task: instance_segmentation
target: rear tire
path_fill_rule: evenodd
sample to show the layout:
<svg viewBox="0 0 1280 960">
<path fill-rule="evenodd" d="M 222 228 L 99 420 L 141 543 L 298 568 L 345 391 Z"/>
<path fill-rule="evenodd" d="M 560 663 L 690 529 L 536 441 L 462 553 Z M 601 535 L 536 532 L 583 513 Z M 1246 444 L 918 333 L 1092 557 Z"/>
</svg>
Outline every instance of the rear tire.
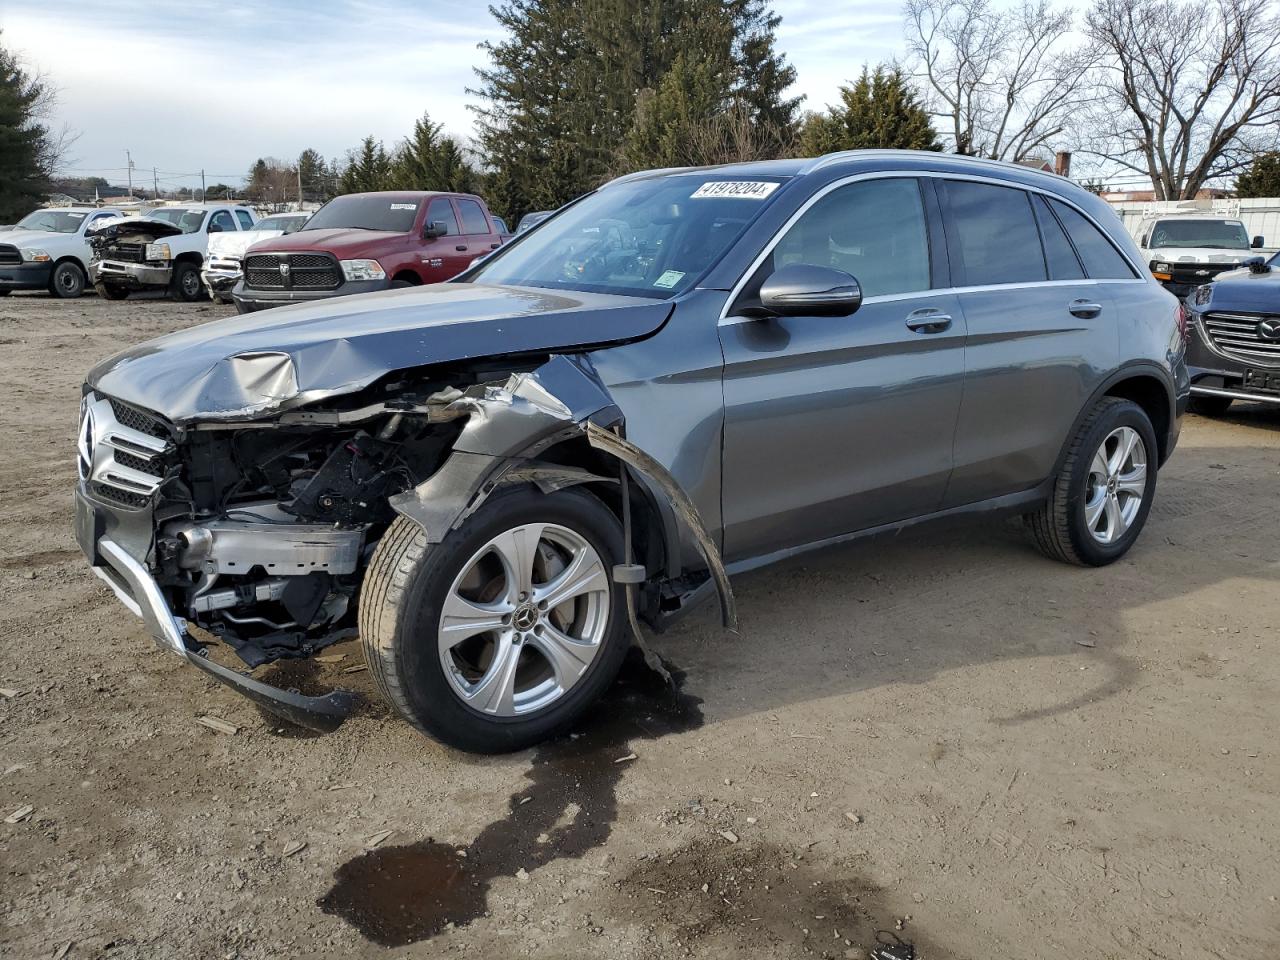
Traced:
<svg viewBox="0 0 1280 960">
<path fill-rule="evenodd" d="M 60 299 L 71 299 L 78 298 L 83 294 L 86 282 L 85 274 L 78 264 L 73 261 L 69 260 L 56 265 L 51 275 L 48 288 L 51 295 Z"/>
<path fill-rule="evenodd" d="M 408 721 L 433 738 L 459 749 L 479 753 L 497 753 L 527 748 L 567 728 L 613 682 L 630 645 L 624 591 L 610 576 L 622 555 L 622 532 L 616 516 L 596 498 L 577 488 L 546 495 L 524 485 L 495 494 L 440 544 L 429 544 L 423 529 L 408 517 L 397 516 L 378 545 L 364 579 L 360 599 L 360 633 L 368 667 L 383 696 Z M 560 601 L 552 591 L 557 583 L 573 584 Z M 523 566 L 529 571 L 522 581 L 517 571 Z M 515 557 L 531 557 L 524 565 Z"/>
<path fill-rule="evenodd" d="M 130 292 L 127 288 L 119 287 L 101 283 L 96 283 L 95 289 L 99 296 L 107 300 L 117 301 L 126 299 Z"/>
<path fill-rule="evenodd" d="M 1155 493 L 1158 450 L 1154 430 L 1145 412 L 1137 404 L 1120 398 L 1104 397 L 1080 425 L 1046 503 L 1025 518 L 1041 551 L 1051 558 L 1078 565 L 1101 566 L 1114 562 L 1130 549 L 1145 524 Z"/>
<path fill-rule="evenodd" d="M 180 261 L 175 264 L 171 283 L 170 294 L 173 299 L 183 302 L 194 302 L 200 300 L 204 292 L 198 268 L 193 263 L 186 261 Z"/>
<path fill-rule="evenodd" d="M 1192 396 L 1189 403 L 1190 412 L 1207 417 L 1219 417 L 1224 415 L 1232 405 L 1234 398 L 1218 396 L 1207 395 L 1203 396 Z"/>
</svg>

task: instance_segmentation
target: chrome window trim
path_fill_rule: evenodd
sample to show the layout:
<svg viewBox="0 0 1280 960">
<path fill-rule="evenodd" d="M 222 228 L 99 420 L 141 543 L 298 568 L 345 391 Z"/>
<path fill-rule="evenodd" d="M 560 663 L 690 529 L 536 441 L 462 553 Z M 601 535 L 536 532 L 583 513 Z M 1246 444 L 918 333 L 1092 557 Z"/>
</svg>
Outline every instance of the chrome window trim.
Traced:
<svg viewBox="0 0 1280 960">
<path fill-rule="evenodd" d="M 971 181 L 1037 193 L 1071 207 L 1104 236 L 1137 275 L 1131 278 L 1088 278 L 1065 280 L 1024 281 L 1016 283 L 928 288 L 918 291 L 865 298 L 865 304 L 938 295 L 1014 289 L 1052 285 L 1119 283 L 1146 284 L 1143 273 L 1126 253 L 1118 247 L 1090 214 L 1073 202 L 1050 190 L 1014 182 L 997 177 L 924 170 L 894 170 L 854 174 L 831 182 L 812 195 L 774 235 L 731 289 L 721 310 L 718 322 L 722 326 L 728 321 L 738 322 L 748 318 L 730 317 L 729 311 L 747 283 L 774 249 L 815 203 L 838 188 L 854 183 L 878 179 L 928 178 L 938 180 Z"/>
</svg>

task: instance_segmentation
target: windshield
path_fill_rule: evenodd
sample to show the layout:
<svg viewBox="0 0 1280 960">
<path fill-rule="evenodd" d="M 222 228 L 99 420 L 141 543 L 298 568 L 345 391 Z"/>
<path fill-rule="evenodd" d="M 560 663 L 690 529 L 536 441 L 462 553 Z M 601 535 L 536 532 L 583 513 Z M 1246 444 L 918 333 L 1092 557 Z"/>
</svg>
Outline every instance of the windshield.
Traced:
<svg viewBox="0 0 1280 960">
<path fill-rule="evenodd" d="M 196 232 L 201 228 L 206 211 L 198 209 L 162 208 L 149 211 L 144 214 L 144 218 L 165 222 L 179 227 L 184 234 L 188 234 Z"/>
<path fill-rule="evenodd" d="M 1250 249 L 1249 239 L 1242 222 L 1206 219 L 1189 219 L 1185 220 L 1163 220 L 1155 223 L 1149 248 L 1174 247 L 1189 248 L 1193 247 L 1238 250 Z"/>
<path fill-rule="evenodd" d="M 305 226 L 304 230 L 345 228 L 407 233 L 413 228 L 420 201 L 381 194 L 353 194 L 334 198 L 314 214 Z"/>
<path fill-rule="evenodd" d="M 16 224 L 14 228 L 36 231 L 44 231 L 69 234 L 76 233 L 88 214 L 84 212 L 51 210 L 39 210 L 22 219 Z"/>
<path fill-rule="evenodd" d="M 565 289 L 667 299 L 688 289 L 712 266 L 767 204 L 781 180 L 732 181 L 702 173 L 668 176 L 616 185 L 587 197 L 562 212 L 546 224 L 500 251 L 466 279 L 476 282 Z"/>
<path fill-rule="evenodd" d="M 291 216 L 293 217 L 278 216 L 266 218 L 257 222 L 252 229 L 266 231 L 281 231 L 285 234 L 296 232 L 306 221 L 306 217 Z"/>
</svg>

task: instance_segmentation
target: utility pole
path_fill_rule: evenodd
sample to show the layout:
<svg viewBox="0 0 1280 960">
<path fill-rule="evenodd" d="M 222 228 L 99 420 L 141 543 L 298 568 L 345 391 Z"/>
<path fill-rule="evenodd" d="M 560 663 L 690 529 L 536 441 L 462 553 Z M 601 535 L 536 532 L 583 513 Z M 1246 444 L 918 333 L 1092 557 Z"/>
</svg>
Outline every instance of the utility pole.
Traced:
<svg viewBox="0 0 1280 960">
<path fill-rule="evenodd" d="M 129 197 L 133 198 L 132 172 L 134 165 L 131 156 L 130 151 L 126 148 L 127 166 L 129 189 Z"/>
<path fill-rule="evenodd" d="M 154 198 L 158 204 L 159 201 L 158 178 L 156 168 L 153 166 L 153 182 Z"/>
<path fill-rule="evenodd" d="M 201 186 L 201 203 L 205 202 L 207 198 L 205 180 L 205 173 L 203 169 L 201 171 L 202 188 Z"/>
<path fill-rule="evenodd" d="M 302 207 L 303 195 L 302 188 L 301 167 L 300 160 L 296 165 L 298 197 L 300 210 Z"/>
</svg>

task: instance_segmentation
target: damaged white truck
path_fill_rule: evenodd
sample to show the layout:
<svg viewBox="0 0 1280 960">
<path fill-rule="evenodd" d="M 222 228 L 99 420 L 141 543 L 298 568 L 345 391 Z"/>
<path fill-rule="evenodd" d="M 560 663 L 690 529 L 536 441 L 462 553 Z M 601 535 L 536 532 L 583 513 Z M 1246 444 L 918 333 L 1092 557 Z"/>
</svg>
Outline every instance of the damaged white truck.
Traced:
<svg viewBox="0 0 1280 960">
<path fill-rule="evenodd" d="M 93 567 L 163 646 L 274 711 L 320 730 L 341 722 L 353 703 L 344 690 L 318 696 L 278 689 L 214 658 L 230 647 L 249 666 L 310 655 L 357 632 L 378 690 L 409 722 L 446 743 L 475 752 L 520 749 L 565 728 L 611 683 L 642 622 L 659 629 L 703 598 L 718 597 L 724 625 L 736 622 L 727 575 L 816 547 L 942 515 L 1024 513 L 1041 549 L 1058 560 L 1102 566 L 1124 555 L 1140 533 L 1189 394 L 1179 305 L 1143 272 L 1137 249 L 1102 201 L 1066 180 L 1012 165 L 916 152 L 857 151 L 825 158 L 630 175 L 580 199 L 449 282 L 324 300 L 195 326 L 126 350 L 92 369 L 83 390 L 76 534 Z M 1046 283 L 1046 262 L 1064 276 Z"/>
</svg>

